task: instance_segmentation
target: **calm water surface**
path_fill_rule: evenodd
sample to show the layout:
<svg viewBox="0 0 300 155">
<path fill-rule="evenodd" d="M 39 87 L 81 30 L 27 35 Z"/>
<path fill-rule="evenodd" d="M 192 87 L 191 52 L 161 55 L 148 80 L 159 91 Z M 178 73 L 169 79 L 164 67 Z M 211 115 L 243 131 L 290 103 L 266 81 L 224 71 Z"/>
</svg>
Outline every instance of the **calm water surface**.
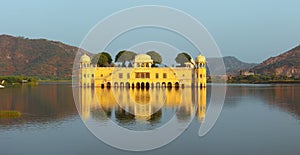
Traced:
<svg viewBox="0 0 300 155">
<path fill-rule="evenodd" d="M 78 108 L 84 120 L 106 121 L 108 117 L 118 124 L 126 128 L 136 130 L 148 130 L 164 125 L 174 114 L 179 121 L 188 121 L 193 113 L 197 113 L 188 129 L 174 141 L 164 147 L 142 153 L 147 154 L 201 154 L 210 155 L 259 154 L 264 155 L 269 154 L 280 155 L 284 154 L 291 155 L 300 155 L 300 85 L 228 85 L 227 93 L 223 110 L 216 124 L 210 132 L 203 137 L 198 137 L 198 131 L 205 114 L 205 105 L 203 100 L 197 100 L 199 95 L 203 98 L 203 94 L 192 94 L 189 90 L 151 90 L 147 91 L 105 90 L 98 89 L 81 91 L 78 99 L 92 103 L 94 98 L 106 98 L 99 104 L 82 104 Z M 61 154 L 74 155 L 122 154 L 137 154 L 134 152 L 122 151 L 111 147 L 100 141 L 86 128 L 79 115 L 74 102 L 71 84 L 41 84 L 35 87 L 10 88 L 0 89 L 0 110 L 16 110 L 22 112 L 22 118 L 0 118 L 0 154 L 6 155 Z M 123 105 L 119 103 L 131 103 L 130 99 L 139 104 L 139 108 L 129 104 Z M 207 88 L 207 102 L 210 96 L 210 88 Z M 160 102 L 154 102 L 162 100 L 164 104 L 155 104 Z M 197 107 L 193 104 L 196 99 Z M 152 102 L 151 106 L 147 106 L 149 102 Z M 186 101 L 180 104 L 181 99 Z M 127 107 L 127 111 L 121 110 Z"/>
</svg>

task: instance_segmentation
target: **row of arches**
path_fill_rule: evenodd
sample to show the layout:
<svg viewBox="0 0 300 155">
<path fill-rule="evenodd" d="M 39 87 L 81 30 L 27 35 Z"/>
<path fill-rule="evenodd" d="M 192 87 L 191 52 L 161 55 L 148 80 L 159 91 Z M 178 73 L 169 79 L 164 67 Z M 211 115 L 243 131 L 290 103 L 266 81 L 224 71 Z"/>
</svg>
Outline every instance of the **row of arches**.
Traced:
<svg viewBox="0 0 300 155">
<path fill-rule="evenodd" d="M 106 88 L 104 87 L 110 88 L 113 87 L 130 88 L 144 89 L 155 88 L 172 88 L 174 87 L 176 89 L 180 88 L 180 86 L 179 82 L 175 82 L 174 86 L 171 82 L 155 82 L 157 83 L 141 82 L 132 83 L 126 82 L 127 83 L 122 82 L 118 83 L 119 82 L 114 82 L 113 85 L 109 82 L 107 82 L 105 87 L 105 85 L 106 84 L 101 84 L 101 88 Z M 184 88 L 184 84 L 182 84 L 181 87 Z"/>
<path fill-rule="evenodd" d="M 111 82 L 107 82 L 105 86 L 105 84 L 101 84 L 100 87 L 103 88 L 119 87 L 124 88 L 135 88 L 140 89 L 159 88 L 173 88 L 173 87 L 177 89 L 181 87 L 182 88 L 184 88 L 184 84 L 180 84 L 182 85 L 180 86 L 179 82 L 175 82 L 175 83 L 173 86 L 171 82 L 159 82 L 153 83 L 152 81 L 151 85 L 149 82 L 142 82 L 132 83 L 130 84 L 129 82 L 123 83 L 125 82 L 119 82 L 121 83 L 115 82 L 112 86 Z M 94 87 L 94 83 L 84 83 L 83 86 L 86 87 Z M 196 87 L 202 88 L 206 88 L 206 85 L 201 83 L 197 84 L 196 83 Z"/>
</svg>

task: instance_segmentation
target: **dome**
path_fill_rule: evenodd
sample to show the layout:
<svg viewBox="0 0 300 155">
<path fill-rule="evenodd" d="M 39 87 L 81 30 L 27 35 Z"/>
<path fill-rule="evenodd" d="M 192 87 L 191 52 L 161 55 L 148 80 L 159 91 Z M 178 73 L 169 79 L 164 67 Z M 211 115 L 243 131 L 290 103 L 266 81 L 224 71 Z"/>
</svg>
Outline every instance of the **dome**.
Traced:
<svg viewBox="0 0 300 155">
<path fill-rule="evenodd" d="M 196 57 L 196 63 L 206 63 L 206 60 L 204 56 L 202 55 L 200 55 Z"/>
<path fill-rule="evenodd" d="M 91 60 L 89 56 L 85 54 L 81 56 L 80 61 L 81 62 L 88 62 L 88 64 Z"/>
<path fill-rule="evenodd" d="M 153 63 L 153 61 L 149 55 L 145 54 L 138 54 L 137 56 L 136 54 L 134 61 L 137 62 L 149 62 Z"/>
</svg>

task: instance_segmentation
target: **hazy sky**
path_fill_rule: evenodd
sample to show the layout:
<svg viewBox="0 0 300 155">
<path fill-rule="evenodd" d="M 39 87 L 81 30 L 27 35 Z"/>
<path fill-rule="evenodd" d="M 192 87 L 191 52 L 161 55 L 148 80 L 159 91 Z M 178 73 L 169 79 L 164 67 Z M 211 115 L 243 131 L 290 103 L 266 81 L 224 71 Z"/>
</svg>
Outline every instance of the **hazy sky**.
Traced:
<svg viewBox="0 0 300 155">
<path fill-rule="evenodd" d="M 23 36 L 31 38 L 43 38 L 60 41 L 72 45 L 79 46 L 82 40 L 89 30 L 102 19 L 117 11 L 131 7 L 142 5 L 162 5 L 172 7 L 183 11 L 191 15 L 201 22 L 213 36 L 224 56 L 232 55 L 244 61 L 251 62 L 259 62 L 269 57 L 277 55 L 299 44 L 300 44 L 300 0 L 294 0 L 279 1 L 269 0 L 251 0 L 246 1 L 238 0 L 233 0 L 219 1 L 215 0 L 205 1 L 196 0 L 192 1 L 186 0 L 119 0 L 103 1 L 97 0 L 93 1 L 73 0 L 68 1 L 56 0 L 47 1 L 37 0 L 16 1 L 14 0 L 0 0 L 0 34 L 7 34 L 17 36 Z"/>
</svg>

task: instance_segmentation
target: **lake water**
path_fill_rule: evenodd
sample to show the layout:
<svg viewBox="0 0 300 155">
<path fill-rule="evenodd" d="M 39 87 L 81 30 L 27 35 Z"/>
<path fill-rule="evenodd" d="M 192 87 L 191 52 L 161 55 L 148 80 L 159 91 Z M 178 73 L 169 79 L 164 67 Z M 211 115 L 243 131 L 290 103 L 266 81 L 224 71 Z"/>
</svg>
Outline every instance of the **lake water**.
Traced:
<svg viewBox="0 0 300 155">
<path fill-rule="evenodd" d="M 112 147 L 97 139 L 84 124 L 88 122 L 92 125 L 96 122 L 102 123 L 110 119 L 118 125 L 131 130 L 143 131 L 161 127 L 175 115 L 178 122 L 188 122 L 194 114 L 196 114 L 189 127 L 176 139 L 167 145 L 151 151 L 141 152 L 145 154 L 178 154 L 232 155 L 249 154 L 264 155 L 268 154 L 277 155 L 300 155 L 300 85 L 228 85 L 226 97 L 222 112 L 214 127 L 203 137 L 198 137 L 198 131 L 202 121 L 205 117 L 206 101 L 209 101 L 211 87 L 219 87 L 214 85 L 207 88 L 207 92 L 200 91 L 195 94 L 188 88 L 176 90 L 160 89 L 141 90 L 111 89 L 79 89 L 75 95 L 80 102 L 77 106 L 79 113 L 76 108 L 73 97 L 71 84 L 40 84 L 40 86 L 0 89 L 0 110 L 16 110 L 21 112 L 22 116 L 18 118 L 0 118 L 0 155 L 26 155 L 43 154 L 50 155 L 57 154 L 71 155 L 122 154 L 134 154 L 138 152 L 123 151 Z"/>
</svg>

